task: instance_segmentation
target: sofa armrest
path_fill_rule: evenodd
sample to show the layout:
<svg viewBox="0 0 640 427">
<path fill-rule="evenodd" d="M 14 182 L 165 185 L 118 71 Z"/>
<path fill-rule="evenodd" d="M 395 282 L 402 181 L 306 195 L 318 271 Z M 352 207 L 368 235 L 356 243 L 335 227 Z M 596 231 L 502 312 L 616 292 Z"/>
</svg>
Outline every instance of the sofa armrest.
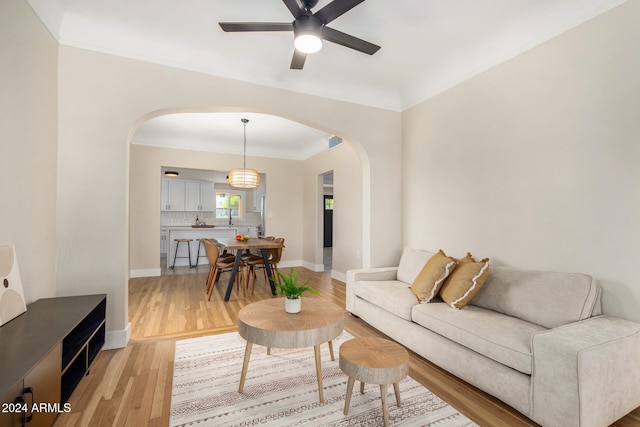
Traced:
<svg viewBox="0 0 640 427">
<path fill-rule="evenodd" d="M 355 298 L 355 284 L 359 281 L 381 281 L 396 280 L 397 276 L 398 267 L 384 267 L 380 268 L 358 269 L 347 271 L 346 292 L 346 310 L 353 313 Z"/>
<path fill-rule="evenodd" d="M 599 316 L 534 334 L 532 341 L 533 364 L 532 383 L 532 418 L 544 426 L 576 426 L 584 427 L 609 425 L 640 405 L 640 324 L 622 319 L 606 316 Z"/>
</svg>

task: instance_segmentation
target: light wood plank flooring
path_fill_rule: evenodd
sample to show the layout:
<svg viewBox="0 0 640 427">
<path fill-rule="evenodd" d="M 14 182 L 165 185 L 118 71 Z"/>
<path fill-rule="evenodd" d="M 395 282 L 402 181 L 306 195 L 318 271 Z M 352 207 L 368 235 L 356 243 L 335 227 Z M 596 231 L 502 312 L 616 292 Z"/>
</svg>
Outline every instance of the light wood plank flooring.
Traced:
<svg viewBox="0 0 640 427">
<path fill-rule="evenodd" d="M 255 295 L 246 297 L 235 289 L 229 302 L 222 302 L 228 273 L 222 275 L 220 283 L 216 286 L 211 301 L 206 301 L 204 284 L 209 266 L 201 266 L 195 269 L 176 270 L 160 277 L 131 279 L 129 286 L 129 317 L 132 324 L 132 339 L 125 349 L 103 351 L 99 354 L 91 371 L 82 381 L 71 397 L 72 412 L 58 415 L 55 426 L 167 426 L 169 421 L 170 400 L 175 341 L 184 338 L 237 331 L 237 312 L 246 305 L 259 300 L 272 297 L 260 272 L 256 284 Z M 442 370 L 411 352 L 410 375 L 481 426 L 514 427 L 536 425 L 513 409 Z M 302 280 L 312 279 L 309 285 L 320 290 L 319 297 L 345 307 L 345 284 L 331 279 L 328 272 L 316 273 L 300 268 L 299 273 Z M 345 314 L 345 329 L 355 336 L 384 336 L 359 319 Z M 640 426 L 640 407 L 614 425 L 618 427 Z"/>
</svg>

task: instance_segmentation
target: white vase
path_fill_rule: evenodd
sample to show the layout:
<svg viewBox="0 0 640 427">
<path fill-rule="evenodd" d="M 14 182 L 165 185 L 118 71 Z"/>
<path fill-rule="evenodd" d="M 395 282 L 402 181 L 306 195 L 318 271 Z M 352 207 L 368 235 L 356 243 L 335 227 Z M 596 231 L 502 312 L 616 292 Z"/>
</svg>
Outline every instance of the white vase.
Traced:
<svg viewBox="0 0 640 427">
<path fill-rule="evenodd" d="M 285 298 L 285 311 L 288 313 L 299 313 L 301 310 L 301 298 L 293 299 Z"/>
</svg>

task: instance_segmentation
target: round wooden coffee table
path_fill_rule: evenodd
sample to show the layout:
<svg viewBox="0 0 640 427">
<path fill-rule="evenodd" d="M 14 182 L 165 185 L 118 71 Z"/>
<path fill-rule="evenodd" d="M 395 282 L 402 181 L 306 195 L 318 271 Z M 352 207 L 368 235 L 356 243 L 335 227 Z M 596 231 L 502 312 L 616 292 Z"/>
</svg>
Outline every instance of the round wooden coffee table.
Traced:
<svg viewBox="0 0 640 427">
<path fill-rule="evenodd" d="M 394 384 L 397 406 L 401 406 L 399 383 L 408 373 L 409 354 L 401 345 L 385 339 L 372 337 L 370 338 L 356 338 L 343 343 L 340 347 L 339 365 L 343 372 L 349 377 L 347 385 L 344 414 L 348 413 L 353 387 L 355 380 L 361 381 L 361 392 L 364 392 L 364 383 L 379 384 L 380 388 L 382 403 L 384 426 L 388 426 L 389 418 L 387 399 L 387 384 Z"/>
<path fill-rule="evenodd" d="M 253 303 L 241 309 L 238 315 L 238 333 L 247 341 L 239 387 L 239 393 L 243 391 L 249 361 L 253 344 L 279 348 L 293 348 L 314 347 L 316 370 L 320 403 L 324 401 L 322 382 L 322 373 L 320 353 L 320 344 L 328 342 L 333 360 L 333 352 L 331 341 L 343 332 L 344 322 L 344 309 L 335 304 L 314 298 L 303 298 L 301 312 L 293 314 L 286 313 L 284 307 L 284 298 L 274 298 Z"/>
</svg>

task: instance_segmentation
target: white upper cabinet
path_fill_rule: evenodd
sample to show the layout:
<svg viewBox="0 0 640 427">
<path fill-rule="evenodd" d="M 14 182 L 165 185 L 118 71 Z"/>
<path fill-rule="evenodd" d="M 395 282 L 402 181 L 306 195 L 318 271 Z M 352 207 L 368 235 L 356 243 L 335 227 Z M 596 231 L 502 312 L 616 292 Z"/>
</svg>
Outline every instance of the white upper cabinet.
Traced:
<svg viewBox="0 0 640 427">
<path fill-rule="evenodd" d="M 186 186 L 185 211 L 200 211 L 200 182 L 188 181 L 186 182 Z"/>
<path fill-rule="evenodd" d="M 161 187 L 161 211 L 185 211 L 185 181 L 173 180 L 162 180 Z"/>
<path fill-rule="evenodd" d="M 214 212 L 216 207 L 216 196 L 213 182 L 200 182 L 200 199 L 201 211 Z"/>
<path fill-rule="evenodd" d="M 162 179 L 162 195 L 161 210 L 166 211 L 202 211 L 213 212 L 215 209 L 215 194 L 213 182 L 197 181 L 169 180 Z"/>
</svg>

